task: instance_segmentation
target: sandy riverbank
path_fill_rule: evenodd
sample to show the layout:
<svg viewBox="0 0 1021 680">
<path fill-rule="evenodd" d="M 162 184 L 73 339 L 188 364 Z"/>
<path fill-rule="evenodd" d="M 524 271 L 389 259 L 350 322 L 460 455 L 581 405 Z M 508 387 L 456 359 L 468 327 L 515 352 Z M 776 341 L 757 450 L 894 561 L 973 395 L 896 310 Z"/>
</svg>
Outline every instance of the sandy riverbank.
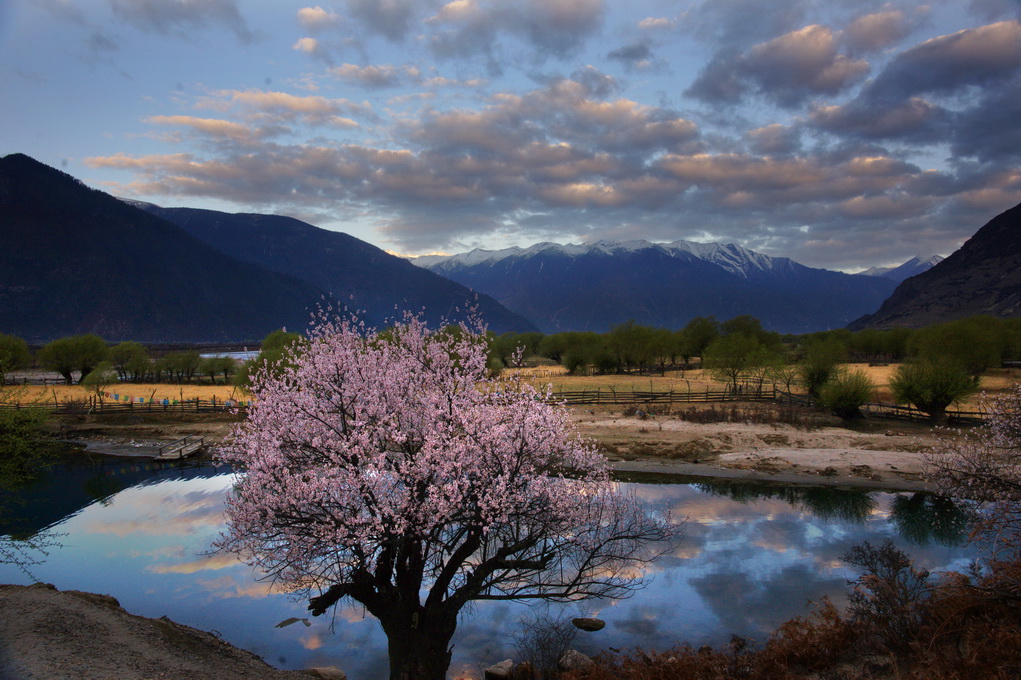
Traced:
<svg viewBox="0 0 1021 680">
<path fill-rule="evenodd" d="M 625 472 L 710 476 L 787 482 L 913 490 L 923 489 L 923 454 L 933 450 L 937 443 L 930 426 L 878 420 L 861 420 L 852 428 L 840 426 L 837 420 L 820 420 L 809 428 L 780 424 L 759 424 L 747 422 L 694 423 L 671 416 L 625 417 L 620 410 L 573 408 L 571 417 L 579 433 L 599 446 L 615 469 Z M 192 417 L 148 423 L 131 420 L 100 419 L 66 425 L 63 437 L 99 454 L 145 457 L 155 455 L 160 445 L 187 435 L 204 436 L 213 448 L 225 440 L 234 424 L 223 417 Z"/>
<path fill-rule="evenodd" d="M 937 442 L 931 426 L 862 420 L 854 428 L 832 425 L 819 425 L 806 429 L 784 424 L 758 424 L 743 422 L 700 424 L 678 419 L 674 416 L 626 417 L 619 414 L 576 410 L 572 417 L 580 433 L 600 445 L 615 469 L 623 471 L 682 474 L 787 482 L 913 490 L 923 489 L 924 455 L 936 450 Z"/>
</svg>

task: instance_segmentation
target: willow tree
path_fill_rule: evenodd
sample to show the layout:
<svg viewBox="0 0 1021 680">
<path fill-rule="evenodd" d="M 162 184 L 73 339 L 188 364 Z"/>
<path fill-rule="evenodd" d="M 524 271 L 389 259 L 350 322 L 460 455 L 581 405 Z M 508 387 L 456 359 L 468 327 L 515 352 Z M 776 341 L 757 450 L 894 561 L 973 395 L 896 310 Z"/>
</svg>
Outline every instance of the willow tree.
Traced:
<svg viewBox="0 0 1021 680">
<path fill-rule="evenodd" d="M 609 479 L 605 459 L 572 433 L 568 415 L 527 385 L 497 382 L 487 377 L 485 335 L 479 327 L 431 333 L 420 319 L 411 317 L 375 336 L 349 321 L 320 321 L 282 369 L 260 373 L 253 380 L 254 404 L 247 420 L 239 426 L 223 459 L 245 468 L 227 504 L 228 528 L 219 545 L 238 554 L 272 578 L 309 597 L 309 610 L 319 616 L 346 597 L 360 603 L 377 618 L 387 636 L 391 678 L 441 680 L 450 664 L 450 645 L 461 609 L 477 600 L 572 600 L 625 596 L 641 584 L 642 566 L 657 555 L 652 542 L 668 538 L 676 531 L 666 519 L 648 517 L 632 496 L 620 492 Z"/>
</svg>

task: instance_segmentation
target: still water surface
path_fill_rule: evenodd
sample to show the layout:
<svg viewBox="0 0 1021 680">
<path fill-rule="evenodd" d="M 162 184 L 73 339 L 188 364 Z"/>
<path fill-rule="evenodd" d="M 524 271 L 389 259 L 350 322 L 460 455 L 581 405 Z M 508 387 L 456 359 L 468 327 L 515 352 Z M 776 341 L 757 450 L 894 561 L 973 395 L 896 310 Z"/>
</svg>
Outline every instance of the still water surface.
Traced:
<svg viewBox="0 0 1021 680">
<path fill-rule="evenodd" d="M 287 618 L 307 616 L 304 605 L 258 580 L 258 575 L 229 555 L 208 553 L 210 544 L 223 528 L 222 504 L 234 478 L 223 467 L 160 468 L 149 462 L 96 459 L 56 465 L 35 483 L 15 492 L 0 492 L 0 536 L 27 537 L 44 531 L 60 543 L 31 568 L 33 577 L 61 588 L 113 594 L 129 612 L 151 617 L 167 616 L 192 627 L 219 632 L 225 639 L 284 669 L 336 664 L 354 680 L 386 678 L 386 640 L 372 616 L 356 607 L 279 629 L 274 625 Z M 608 623 L 601 632 L 579 634 L 578 648 L 592 654 L 605 647 L 664 649 L 681 640 L 695 645 L 724 643 L 735 633 L 761 642 L 779 622 L 808 613 L 807 602 L 829 595 L 839 607 L 846 603 L 847 579 L 857 575 L 839 558 L 853 545 L 865 540 L 876 544 L 889 537 L 929 570 L 964 569 L 973 553 L 960 545 L 963 519 L 952 503 L 931 496 L 729 483 L 630 483 L 647 505 L 685 522 L 683 536 L 653 568 L 649 585 L 628 600 L 564 605 L 568 615 L 598 616 Z M 509 603 L 480 603 L 460 620 L 450 677 L 481 677 L 480 668 L 515 655 L 511 632 L 530 607 Z M 32 579 L 13 565 L 0 563 L 0 583 L 30 583 Z"/>
</svg>

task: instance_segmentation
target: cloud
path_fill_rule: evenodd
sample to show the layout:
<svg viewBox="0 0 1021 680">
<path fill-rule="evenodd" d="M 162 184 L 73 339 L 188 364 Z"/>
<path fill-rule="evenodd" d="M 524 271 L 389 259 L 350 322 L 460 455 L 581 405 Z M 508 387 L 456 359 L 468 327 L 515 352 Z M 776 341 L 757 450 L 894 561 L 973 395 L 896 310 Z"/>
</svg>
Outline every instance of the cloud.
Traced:
<svg viewBox="0 0 1021 680">
<path fill-rule="evenodd" d="M 248 145 L 272 134 L 270 130 L 256 130 L 242 124 L 219 119 L 200 118 L 191 116 L 179 115 L 172 116 L 152 116 L 145 120 L 150 123 L 157 125 L 175 126 L 187 128 L 215 140 L 230 141 L 236 143 Z"/>
<path fill-rule="evenodd" d="M 298 39 L 291 48 L 314 56 L 324 56 L 324 52 L 321 48 L 318 41 L 314 38 L 308 37 Z"/>
<path fill-rule="evenodd" d="M 336 77 L 349 83 L 373 89 L 378 88 L 397 87 L 409 81 L 413 82 L 420 79 L 420 74 L 416 67 L 410 66 L 398 67 L 384 64 L 360 66 L 354 64 L 347 63 L 332 68 L 328 71 Z"/>
<path fill-rule="evenodd" d="M 899 101 L 915 95 L 926 93 L 950 94 L 972 87 L 1006 80 L 1018 73 L 1021 68 L 1021 24 L 1017 21 L 1004 21 L 933 38 L 901 53 L 878 75 L 866 94 L 870 99 L 878 101 Z"/>
<path fill-rule="evenodd" d="M 606 58 L 621 62 L 629 69 L 648 67 L 652 62 L 651 60 L 652 52 L 648 44 L 642 43 L 637 43 L 619 48 L 608 53 Z"/>
<path fill-rule="evenodd" d="M 869 64 L 862 60 L 852 59 L 838 53 L 838 41 L 832 30 L 821 25 L 809 25 L 752 47 L 745 53 L 721 53 L 711 60 L 688 89 L 685 94 L 713 103 L 736 103 L 747 93 L 754 92 L 785 107 L 796 107 L 815 95 L 835 95 L 861 80 L 869 70 Z"/>
<path fill-rule="evenodd" d="M 242 563 L 236 555 L 221 553 L 205 556 L 199 559 L 181 563 L 171 564 L 155 564 L 148 566 L 145 570 L 159 574 L 192 574 L 203 571 L 212 571 L 235 567 Z"/>
<path fill-rule="evenodd" d="M 809 0 L 780 0 L 764 3 L 759 0 L 703 0 L 703 2 L 681 15 L 680 25 L 683 31 L 714 46 L 723 53 L 743 49 L 749 44 L 770 39 L 805 25 L 810 4 Z"/>
<path fill-rule="evenodd" d="M 1013 134 L 1016 125 L 1010 125 L 1003 111 L 1016 111 L 1015 96 L 1021 77 L 1021 23 L 1006 21 L 932 38 L 897 54 L 874 80 L 865 86 L 855 98 L 843 104 L 813 107 L 807 119 L 810 125 L 837 135 L 868 140 L 894 140 L 916 144 L 937 144 L 951 141 L 955 155 L 988 158 L 1005 158 L 1013 156 L 1008 145 L 993 140 L 997 136 Z M 975 99 L 962 97 L 966 93 L 978 94 L 978 103 L 969 106 Z"/>
<path fill-rule="evenodd" d="M 841 37 L 843 42 L 852 53 L 865 53 L 878 51 L 886 48 L 904 39 L 913 30 L 903 12 L 899 10 L 890 10 L 882 12 L 865 15 L 854 20 L 844 29 Z"/>
<path fill-rule="evenodd" d="M 952 116 L 947 110 L 920 97 L 913 97 L 884 106 L 871 101 L 868 97 L 859 97 L 846 104 L 814 107 L 809 113 L 808 120 L 811 125 L 835 134 L 874 140 L 894 139 L 924 144 L 947 140 L 951 134 Z"/>
<path fill-rule="evenodd" d="M 342 22 L 341 17 L 331 10 L 325 10 L 320 6 L 300 8 L 296 15 L 299 23 L 302 27 L 311 32 L 317 32 L 329 30 L 339 26 Z"/>
<path fill-rule="evenodd" d="M 417 11 L 421 5 L 431 5 L 432 3 L 413 0 L 347 0 L 348 13 L 365 28 L 394 42 L 400 42 L 404 40 L 410 29 L 416 22 Z"/>
<path fill-rule="evenodd" d="M 673 28 L 675 25 L 675 20 L 665 17 L 648 17 L 641 20 L 637 24 L 640 29 L 647 30 L 660 30 Z"/>
<path fill-rule="evenodd" d="M 315 126 L 323 125 L 341 128 L 353 128 L 359 125 L 351 116 L 372 119 L 374 115 L 371 105 L 342 98 L 333 99 L 321 96 L 298 96 L 283 92 L 251 89 L 247 90 L 218 90 L 198 102 L 197 107 L 225 112 L 236 110 L 246 119 L 267 125 L 299 122 Z"/>
<path fill-rule="evenodd" d="M 752 149 L 755 153 L 765 155 L 785 155 L 795 153 L 801 149 L 800 134 L 796 127 L 775 123 L 751 130 L 746 135 Z"/>
<path fill-rule="evenodd" d="M 1021 163 L 1021 127 L 1018 123 L 1021 118 L 1021 75 L 1001 87 L 988 90 L 976 104 L 958 113 L 955 119 L 954 131 L 952 136 L 951 149 L 956 158 L 973 157 L 985 161 Z"/>
<path fill-rule="evenodd" d="M 1014 0 L 971 0 L 968 4 L 968 8 L 971 13 L 982 18 L 987 21 L 992 21 L 1002 18 L 1010 18 L 1021 19 L 1021 6 Z"/>
<path fill-rule="evenodd" d="M 443 58 L 465 57 L 477 54 L 490 55 L 490 72 L 502 70 L 494 57 L 500 50 L 502 36 L 522 41 L 529 47 L 530 58 L 534 61 L 541 61 L 547 58 L 564 58 L 578 51 L 585 41 L 597 33 L 604 21 L 605 0 L 453 0 L 424 22 L 429 31 L 428 38 L 430 48 L 436 56 Z"/>
<path fill-rule="evenodd" d="M 222 25 L 230 29 L 242 43 L 251 43 L 258 37 L 248 27 L 247 23 L 238 8 L 236 0 L 109 0 L 114 16 L 143 31 L 192 39 L 195 32 L 216 25 Z"/>
</svg>

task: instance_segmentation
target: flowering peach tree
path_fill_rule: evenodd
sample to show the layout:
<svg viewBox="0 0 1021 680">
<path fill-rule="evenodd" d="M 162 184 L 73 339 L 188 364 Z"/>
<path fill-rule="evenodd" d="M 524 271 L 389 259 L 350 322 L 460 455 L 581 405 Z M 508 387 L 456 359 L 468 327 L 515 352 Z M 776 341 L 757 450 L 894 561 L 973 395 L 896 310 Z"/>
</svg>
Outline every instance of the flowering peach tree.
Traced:
<svg viewBox="0 0 1021 680">
<path fill-rule="evenodd" d="M 932 475 L 942 493 L 985 501 L 1021 503 L 1021 382 L 1005 393 L 984 402 L 988 423 L 966 434 L 948 433 L 941 438 L 941 445 L 937 452 L 926 457 Z"/>
<path fill-rule="evenodd" d="M 346 597 L 359 603 L 378 619 L 388 638 L 391 679 L 444 679 L 459 613 L 468 602 L 480 600 L 572 600 L 624 596 L 641 584 L 643 565 L 656 557 L 655 544 L 676 532 L 668 519 L 648 516 L 633 497 L 615 488 L 601 455 L 572 434 L 568 414 L 530 386 L 488 378 L 484 329 L 466 326 L 432 333 L 419 318 L 410 317 L 381 333 L 370 333 L 351 320 L 320 320 L 286 369 L 254 377 L 255 403 L 221 459 L 244 469 L 227 503 L 228 528 L 218 546 L 238 554 L 272 578 L 311 598 L 309 609 L 318 616 Z"/>
</svg>

